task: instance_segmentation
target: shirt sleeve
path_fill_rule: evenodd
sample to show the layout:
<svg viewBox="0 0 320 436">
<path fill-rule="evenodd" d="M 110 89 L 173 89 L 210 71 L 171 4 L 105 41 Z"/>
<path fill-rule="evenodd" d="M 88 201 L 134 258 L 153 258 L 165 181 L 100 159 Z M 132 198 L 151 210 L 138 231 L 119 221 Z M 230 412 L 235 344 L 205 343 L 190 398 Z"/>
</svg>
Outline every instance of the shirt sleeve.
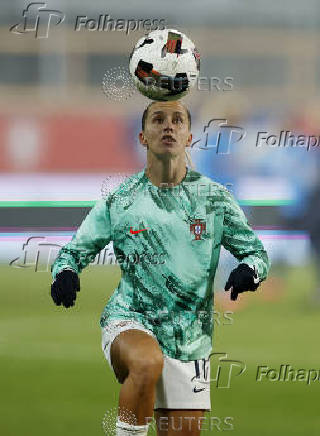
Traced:
<svg viewBox="0 0 320 436">
<path fill-rule="evenodd" d="M 265 280 L 268 274 L 270 268 L 270 264 L 267 253 L 262 243 L 250 226 L 243 211 L 230 193 L 226 189 L 225 196 L 225 207 L 223 229 L 222 240 L 222 244 L 231 254 L 235 256 L 237 260 L 247 264 L 252 268 L 255 268 L 261 281 Z"/>
<path fill-rule="evenodd" d="M 109 201 L 105 199 L 102 199 L 97 201 L 95 205 L 91 210 L 80 226 L 70 242 L 61 248 L 56 259 L 51 267 L 52 276 L 54 280 L 57 274 L 64 269 L 72 269 L 78 274 L 91 262 L 95 259 L 95 257 L 111 240 L 111 225 L 109 205 Z"/>
</svg>

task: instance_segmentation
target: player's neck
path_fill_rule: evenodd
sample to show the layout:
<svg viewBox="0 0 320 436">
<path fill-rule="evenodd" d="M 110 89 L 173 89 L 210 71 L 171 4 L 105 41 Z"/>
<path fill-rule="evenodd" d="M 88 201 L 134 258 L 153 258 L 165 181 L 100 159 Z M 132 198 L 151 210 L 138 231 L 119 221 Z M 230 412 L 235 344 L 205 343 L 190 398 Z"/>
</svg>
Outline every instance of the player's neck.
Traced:
<svg viewBox="0 0 320 436">
<path fill-rule="evenodd" d="M 184 160 L 179 162 L 174 162 L 170 160 L 169 162 L 157 161 L 152 162 L 148 161 L 146 167 L 145 174 L 153 185 L 160 187 L 164 184 L 169 184 L 167 185 L 174 186 L 180 184 L 185 177 L 187 173 L 187 168 Z"/>
</svg>

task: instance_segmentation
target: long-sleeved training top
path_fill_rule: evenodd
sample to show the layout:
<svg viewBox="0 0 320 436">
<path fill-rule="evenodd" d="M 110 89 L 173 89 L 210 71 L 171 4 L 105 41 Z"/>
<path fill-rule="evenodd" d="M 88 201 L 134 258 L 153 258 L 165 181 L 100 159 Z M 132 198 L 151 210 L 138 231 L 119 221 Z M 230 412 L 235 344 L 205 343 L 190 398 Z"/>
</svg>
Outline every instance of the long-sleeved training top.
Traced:
<svg viewBox="0 0 320 436">
<path fill-rule="evenodd" d="M 80 273 L 109 242 L 113 241 L 114 252 L 121 268 L 121 279 L 105 307 L 100 319 L 102 329 L 111 319 L 135 319 L 155 334 L 164 354 L 179 360 L 193 360 L 208 357 L 212 349 L 213 319 L 213 284 L 222 245 L 240 261 L 256 268 L 261 282 L 266 279 L 270 267 L 267 254 L 261 242 L 249 225 L 243 212 L 227 189 L 197 172 L 187 168 L 186 176 L 179 185 L 171 187 L 156 187 L 147 177 L 144 169 L 128 178 L 104 199 L 98 200 L 69 243 L 62 247 L 51 269 L 53 278 L 62 270 L 68 268 Z"/>
</svg>

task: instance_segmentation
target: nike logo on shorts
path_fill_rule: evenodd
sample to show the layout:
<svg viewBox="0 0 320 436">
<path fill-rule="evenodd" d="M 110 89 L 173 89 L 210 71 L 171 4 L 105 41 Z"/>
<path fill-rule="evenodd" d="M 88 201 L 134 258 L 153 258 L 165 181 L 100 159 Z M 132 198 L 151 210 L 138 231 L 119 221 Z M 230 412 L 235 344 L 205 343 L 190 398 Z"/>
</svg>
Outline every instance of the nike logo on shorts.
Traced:
<svg viewBox="0 0 320 436">
<path fill-rule="evenodd" d="M 197 389 L 199 388 L 194 387 L 193 391 L 194 393 L 198 393 L 205 390 L 207 388 L 203 388 Z"/>
</svg>

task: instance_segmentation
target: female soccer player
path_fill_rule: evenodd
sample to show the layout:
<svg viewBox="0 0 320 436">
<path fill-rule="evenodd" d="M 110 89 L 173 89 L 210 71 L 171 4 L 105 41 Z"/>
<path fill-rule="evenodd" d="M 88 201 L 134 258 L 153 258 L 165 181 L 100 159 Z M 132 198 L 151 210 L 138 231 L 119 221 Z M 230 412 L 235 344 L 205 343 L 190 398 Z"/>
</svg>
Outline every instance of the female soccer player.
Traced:
<svg viewBox="0 0 320 436">
<path fill-rule="evenodd" d="M 143 113 L 142 130 L 139 135 L 140 142 L 147 150 L 147 165 L 145 169 L 128 178 L 105 199 L 99 200 L 79 228 L 72 241 L 63 247 L 52 267 L 53 281 L 51 295 L 56 305 L 73 306 L 80 288 L 78 275 L 112 239 L 116 257 L 129 260 L 133 254 L 135 261 L 121 262 L 122 277 L 119 284 L 106 305 L 100 319 L 102 331 L 102 349 L 121 386 L 116 431 L 116 436 L 147 435 L 149 422 L 155 409 L 158 436 L 186 435 L 197 436 L 200 432 L 205 410 L 211 410 L 210 395 L 210 354 L 212 347 L 213 315 L 213 282 L 222 245 L 241 262 L 230 274 L 225 290 L 231 290 L 231 299 L 236 300 L 239 293 L 250 290 L 254 291 L 267 276 L 269 265 L 267 254 L 262 244 L 248 224 L 244 214 L 229 192 L 224 187 L 186 166 L 186 149 L 192 142 L 190 113 L 180 101 L 151 103 Z M 135 419 L 132 423 L 125 411 L 130 411 Z"/>
</svg>

